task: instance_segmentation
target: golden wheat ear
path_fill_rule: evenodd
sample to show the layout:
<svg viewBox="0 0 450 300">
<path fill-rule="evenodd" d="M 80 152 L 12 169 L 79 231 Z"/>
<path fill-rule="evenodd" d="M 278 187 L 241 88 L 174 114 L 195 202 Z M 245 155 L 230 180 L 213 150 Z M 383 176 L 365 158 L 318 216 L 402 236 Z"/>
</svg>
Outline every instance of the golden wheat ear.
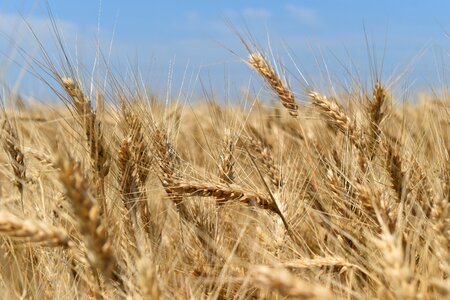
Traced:
<svg viewBox="0 0 450 300">
<path fill-rule="evenodd" d="M 289 89 L 287 84 L 283 82 L 275 71 L 271 66 L 263 55 L 259 53 L 251 53 L 249 57 L 248 62 L 266 81 L 269 85 L 276 93 L 280 100 L 282 105 L 288 110 L 290 115 L 295 117 L 298 116 L 298 106 L 296 103 L 294 95 L 290 89 Z"/>
<path fill-rule="evenodd" d="M 21 241 L 30 242 L 49 247 L 55 247 L 59 246 L 68 248 L 71 243 L 69 236 L 64 229 L 60 228 L 38 221 L 29 219 L 25 220 L 5 211 L 0 211 L 0 234 Z"/>
<path fill-rule="evenodd" d="M 3 147 L 5 151 L 9 157 L 11 166 L 13 170 L 14 176 L 14 183 L 22 197 L 23 193 L 23 186 L 26 181 L 26 174 L 25 157 L 20 147 L 19 138 L 16 130 L 6 117 L 0 129 L 0 136 L 3 141 Z"/>
<path fill-rule="evenodd" d="M 96 181 L 96 196 L 100 204 L 102 213 L 108 215 L 107 210 L 105 190 L 105 177 L 108 175 L 110 167 L 110 155 L 105 143 L 100 124 L 96 117 L 96 113 L 91 104 L 91 102 L 81 89 L 80 84 L 76 82 L 71 78 L 63 78 L 60 79 L 63 87 L 71 98 L 77 115 L 85 132 L 94 176 L 94 180 Z"/>
<path fill-rule="evenodd" d="M 59 178 L 64 187 L 64 191 L 65 195 L 70 201 L 74 214 L 77 219 L 77 224 L 86 246 L 87 251 L 86 255 L 91 266 L 96 270 L 98 270 L 107 277 L 112 277 L 112 272 L 116 265 L 116 260 L 112 251 L 112 243 L 108 233 L 108 226 L 101 217 L 99 204 L 94 201 L 90 192 L 91 188 L 83 175 L 79 164 L 70 159 L 63 160 L 59 159 L 57 163 L 59 170 Z"/>
</svg>

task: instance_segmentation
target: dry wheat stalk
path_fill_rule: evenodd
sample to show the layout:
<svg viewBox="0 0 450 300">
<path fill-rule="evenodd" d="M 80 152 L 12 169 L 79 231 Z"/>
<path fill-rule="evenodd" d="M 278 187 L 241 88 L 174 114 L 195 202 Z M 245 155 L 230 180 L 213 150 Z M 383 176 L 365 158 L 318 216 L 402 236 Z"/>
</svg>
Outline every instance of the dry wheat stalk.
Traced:
<svg viewBox="0 0 450 300">
<path fill-rule="evenodd" d="M 16 239 L 31 242 L 50 247 L 62 246 L 63 247 L 69 247 L 70 241 L 68 234 L 63 229 L 37 221 L 29 219 L 25 220 L 21 219 L 14 215 L 5 211 L 0 211 L 0 234 Z"/>
<path fill-rule="evenodd" d="M 283 106 L 289 111 L 290 115 L 296 117 L 298 114 L 298 106 L 296 103 L 294 95 L 285 83 L 279 77 L 263 55 L 259 53 L 251 53 L 248 62 L 267 82 L 270 86 L 277 94 Z"/>
</svg>

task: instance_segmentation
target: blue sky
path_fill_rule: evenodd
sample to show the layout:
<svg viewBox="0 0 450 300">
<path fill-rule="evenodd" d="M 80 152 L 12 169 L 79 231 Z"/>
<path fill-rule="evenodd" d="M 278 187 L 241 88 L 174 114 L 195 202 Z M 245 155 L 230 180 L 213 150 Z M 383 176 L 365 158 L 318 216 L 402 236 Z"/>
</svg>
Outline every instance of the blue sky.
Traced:
<svg viewBox="0 0 450 300">
<path fill-rule="evenodd" d="M 238 30 L 245 33 L 248 28 L 252 35 L 264 49 L 268 49 L 269 41 L 273 51 L 291 70 L 294 89 L 301 89 L 298 72 L 294 67 L 294 62 L 314 85 L 326 84 L 326 69 L 337 78 L 332 80 L 345 82 L 349 80 L 346 70 L 360 71 L 363 77 L 368 77 L 369 64 L 366 34 L 370 45 L 375 48 L 376 58 L 372 59 L 379 67 L 383 61 L 383 78 L 401 74 L 406 69 L 411 69 L 404 78 L 405 85 L 419 89 L 436 83 L 438 67 L 448 60 L 450 40 L 446 35 L 450 32 L 450 1 L 264 1 L 130 1 L 108 0 L 55 1 L 49 0 L 49 5 L 56 20 L 72 53 L 77 52 L 87 69 L 94 63 L 96 43 L 99 39 L 103 52 L 107 53 L 112 38 L 111 63 L 126 74 L 127 66 L 137 64 L 144 74 L 149 74 L 146 79 L 157 88 L 165 89 L 170 68 L 173 79 L 173 89 L 177 91 L 184 77 L 184 89 L 200 94 L 203 85 L 223 96 L 223 90 L 230 87 L 239 92 L 242 87 L 248 86 L 251 77 L 256 77 L 239 59 L 248 55 L 227 23 L 231 22 Z M 30 53 L 37 53 L 37 47 L 24 25 L 23 17 L 47 46 L 55 40 L 48 28 L 48 14 L 45 1 L 0 1 L 0 33 L 4 36 L 13 37 L 19 44 L 30 49 Z M 22 92 L 39 95 L 46 89 L 11 65 L 6 80 L 12 84 L 20 81 Z M 17 58 L 5 39 L 0 45 L 0 50 L 7 56 Z M 231 53 L 229 49 L 236 52 L 238 56 Z"/>
</svg>

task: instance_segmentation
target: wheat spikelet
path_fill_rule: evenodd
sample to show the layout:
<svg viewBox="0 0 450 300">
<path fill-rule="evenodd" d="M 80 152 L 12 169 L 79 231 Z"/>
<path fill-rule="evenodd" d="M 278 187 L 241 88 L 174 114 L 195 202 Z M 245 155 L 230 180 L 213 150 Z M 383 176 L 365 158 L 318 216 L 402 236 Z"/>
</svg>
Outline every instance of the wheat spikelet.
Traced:
<svg viewBox="0 0 450 300">
<path fill-rule="evenodd" d="M 269 64 L 265 58 L 259 53 L 251 53 L 248 61 L 251 66 L 265 79 L 270 86 L 277 94 L 280 100 L 282 105 L 289 111 L 290 115 L 296 117 L 298 114 L 298 106 L 296 103 L 294 95 L 283 81 L 279 77 L 274 70 Z"/>
</svg>

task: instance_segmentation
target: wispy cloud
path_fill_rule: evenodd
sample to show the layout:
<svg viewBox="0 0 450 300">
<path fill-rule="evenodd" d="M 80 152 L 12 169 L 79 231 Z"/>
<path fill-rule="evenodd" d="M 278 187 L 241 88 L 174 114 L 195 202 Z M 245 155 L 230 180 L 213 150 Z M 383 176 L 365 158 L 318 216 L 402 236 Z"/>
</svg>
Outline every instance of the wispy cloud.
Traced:
<svg viewBox="0 0 450 300">
<path fill-rule="evenodd" d="M 265 19 L 265 20 L 269 19 L 272 15 L 272 14 L 269 10 L 262 8 L 245 8 L 242 13 L 245 18 L 250 19 Z"/>
<path fill-rule="evenodd" d="M 76 45 L 80 51 L 87 47 L 78 47 L 78 46 L 91 45 L 94 38 L 98 37 L 96 28 L 88 27 L 82 27 L 74 23 L 65 20 L 57 19 L 52 20 L 47 16 L 22 16 L 18 14 L 4 13 L 0 13 L 0 43 L 7 47 L 27 49 L 27 53 L 33 52 L 33 50 L 39 48 L 39 43 L 45 46 L 46 51 L 54 51 L 53 47 L 57 44 L 57 38 L 53 26 L 53 22 L 65 45 L 70 48 Z"/>
<path fill-rule="evenodd" d="M 23 16 L 18 14 L 2 13 L 0 11 L 0 23 L 1 33 L 8 36 L 11 35 L 17 36 L 19 34 L 27 34 L 31 33 L 29 27 L 36 33 L 44 38 L 50 37 L 53 34 L 51 29 L 52 27 L 52 21 L 49 17 L 31 16 Z M 59 31 L 64 32 L 69 34 L 74 32 L 80 31 L 80 27 L 74 23 L 67 21 L 59 19 L 54 19 L 55 23 Z"/>
<path fill-rule="evenodd" d="M 313 27 L 318 25 L 320 20 L 319 21 L 319 16 L 317 12 L 313 9 L 306 7 L 291 4 L 287 4 L 285 7 L 286 11 L 296 19 L 300 22 L 306 25 Z"/>
</svg>

